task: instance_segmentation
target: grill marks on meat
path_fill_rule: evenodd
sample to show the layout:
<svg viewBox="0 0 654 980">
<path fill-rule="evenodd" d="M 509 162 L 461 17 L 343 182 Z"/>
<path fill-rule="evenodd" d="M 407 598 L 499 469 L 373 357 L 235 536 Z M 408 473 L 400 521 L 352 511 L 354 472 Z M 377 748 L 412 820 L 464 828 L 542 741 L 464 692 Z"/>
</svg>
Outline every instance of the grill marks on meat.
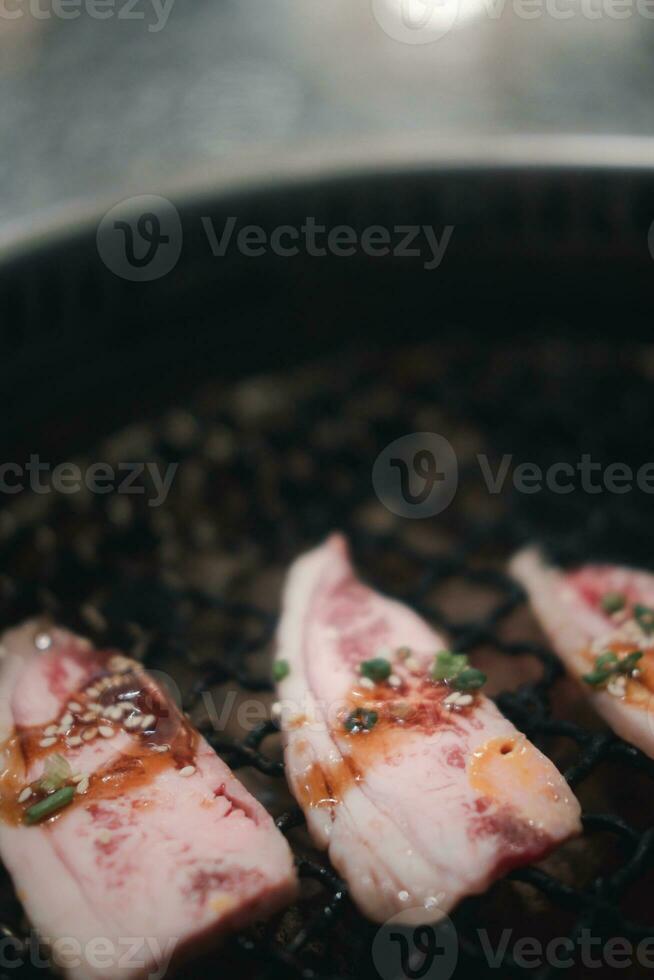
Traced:
<svg viewBox="0 0 654 980">
<path fill-rule="evenodd" d="M 654 757 L 654 575 L 622 566 L 590 565 L 564 572 L 548 565 L 538 551 L 529 548 L 517 555 L 511 563 L 511 572 L 527 591 L 533 612 L 571 675 L 575 678 L 598 712 L 619 735 Z M 641 653 L 632 671 L 621 672 L 619 668 L 603 681 L 596 675 L 594 684 L 583 680 L 597 670 L 598 657 L 613 653 L 618 663 L 631 655 Z"/>
<path fill-rule="evenodd" d="M 0 665 L 0 738 L 2 742 L 0 774 L 0 852 L 34 927 L 51 942 L 60 937 L 71 937 L 82 951 L 81 962 L 60 962 L 66 974 L 79 980 L 144 976 L 159 968 L 157 949 L 181 959 L 187 949 L 200 949 L 226 932 L 272 912 L 293 900 L 297 882 L 289 847 L 262 806 L 249 794 L 158 685 L 136 663 L 113 652 L 94 651 L 88 643 L 58 629 L 50 630 L 47 650 L 35 646 L 36 625 L 28 623 L 3 637 L 4 657 Z M 77 788 L 72 801 L 39 824 L 25 826 L 25 814 L 45 793 L 38 786 L 48 759 L 56 754 L 69 762 L 71 773 L 65 784 Z M 115 953 L 106 964 L 85 954 L 100 938 L 110 942 Z M 120 957 L 125 936 L 142 939 L 140 957 Z M 31 798 L 18 802 L 28 785 L 33 789 Z M 87 782 L 73 782 L 74 774 L 86 775 Z"/>
<path fill-rule="evenodd" d="M 445 644 L 410 609 L 369 589 L 354 577 L 343 538 L 336 536 L 297 561 L 288 575 L 278 639 L 278 659 L 287 661 L 291 670 L 279 686 L 288 781 L 306 815 L 315 843 L 327 850 L 334 865 L 348 882 L 355 901 L 367 916 L 379 922 L 405 909 L 420 906 L 426 919 L 436 920 L 464 896 L 484 891 L 498 874 L 543 856 L 560 842 L 580 831 L 579 806 L 558 771 L 480 693 L 464 698 L 461 708 L 445 702 L 452 692 L 445 682 L 433 682 L 429 674 L 435 655 Z M 381 654 L 392 662 L 392 678 L 372 684 L 361 681 L 358 665 Z M 356 710 L 375 723 L 349 731 L 344 723 Z"/>
</svg>

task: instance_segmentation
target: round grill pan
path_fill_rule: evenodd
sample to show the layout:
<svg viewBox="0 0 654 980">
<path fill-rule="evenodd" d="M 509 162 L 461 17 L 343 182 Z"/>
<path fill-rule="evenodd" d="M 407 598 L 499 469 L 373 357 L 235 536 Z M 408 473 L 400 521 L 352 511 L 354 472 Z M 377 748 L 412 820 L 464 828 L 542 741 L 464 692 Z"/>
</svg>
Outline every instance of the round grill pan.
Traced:
<svg viewBox="0 0 654 980">
<path fill-rule="evenodd" d="M 231 716 L 218 729 L 207 714 L 207 694 L 219 709 L 229 692 L 271 708 L 270 658 L 284 570 L 295 555 L 337 527 L 349 534 L 360 571 L 373 585 L 408 602 L 487 670 L 500 708 L 565 770 L 584 807 L 584 835 L 539 866 L 515 872 L 484 895 L 467 900 L 452 916 L 459 943 L 457 977 L 534 975 L 514 955 L 519 938 L 622 937 L 634 944 L 652 935 L 651 895 L 654 828 L 647 807 L 654 770 L 651 760 L 604 729 L 567 682 L 504 568 L 508 556 L 525 541 L 538 540 L 563 563 L 599 557 L 653 567 L 648 495 L 517 493 L 511 484 L 491 495 L 480 478 L 477 454 L 547 465 L 589 453 L 604 465 L 618 460 L 637 468 L 651 456 L 653 350 L 648 339 L 652 270 L 647 241 L 654 194 L 651 174 L 644 166 L 600 167 L 564 160 L 554 163 L 375 166 L 172 197 L 183 226 L 184 246 L 175 272 L 150 283 L 131 283 L 109 272 L 97 255 L 94 220 L 29 246 L 5 250 L 0 276 L 4 316 L 0 373 L 8 411 L 0 422 L 5 460 L 23 462 L 34 452 L 49 463 L 144 460 L 180 466 L 165 505 L 149 508 L 147 495 L 25 494 L 0 499 L 0 604 L 2 627 L 31 614 L 47 614 L 101 642 L 119 645 L 173 679 L 190 714 L 218 750 L 273 813 L 294 847 L 303 884 L 301 902 L 272 922 L 231 939 L 223 949 L 184 973 L 326 980 L 378 977 L 371 954 L 376 928 L 356 914 L 343 884 L 312 847 L 283 779 L 279 738 L 272 720 L 248 726 Z M 212 257 L 202 230 L 202 216 L 220 226 L 229 215 L 270 230 L 280 224 L 300 225 L 309 214 L 327 226 L 455 225 L 452 241 L 440 269 L 426 272 L 420 260 L 396 257 Z M 419 522 L 394 517 L 376 494 L 371 475 L 376 456 L 395 438 L 429 430 L 447 437 L 457 453 L 460 486 L 449 509 Z M 35 943 L 7 880 L 0 900 L 1 929 L 27 946 L 10 976 L 44 975 L 27 948 Z M 512 938 L 493 968 L 484 952 L 483 933 L 495 948 L 506 928 Z M 535 976 L 559 976 L 561 969 L 543 962 Z M 578 956 L 568 975 L 586 976 Z"/>
</svg>

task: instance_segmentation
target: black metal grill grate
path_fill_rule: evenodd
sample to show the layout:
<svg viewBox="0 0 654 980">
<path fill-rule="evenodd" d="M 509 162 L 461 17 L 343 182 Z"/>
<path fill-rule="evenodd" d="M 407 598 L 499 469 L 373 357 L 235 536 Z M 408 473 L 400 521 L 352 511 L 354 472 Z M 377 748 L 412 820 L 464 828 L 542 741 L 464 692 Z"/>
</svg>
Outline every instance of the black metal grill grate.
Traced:
<svg viewBox="0 0 654 980">
<path fill-rule="evenodd" d="M 306 890 L 298 906 L 266 925 L 231 940 L 215 959 L 187 969 L 185 976 L 202 976 L 217 963 L 224 975 L 331 980 L 377 976 L 369 956 L 376 928 L 357 916 L 344 886 L 307 842 L 300 811 L 288 803 L 275 724 L 265 720 L 249 730 L 215 729 L 203 712 L 203 692 L 212 691 L 219 706 L 228 689 L 270 701 L 269 664 L 282 574 L 292 557 L 338 526 L 350 535 L 356 562 L 370 582 L 406 601 L 451 637 L 453 645 L 483 659 L 491 674 L 508 663 L 496 701 L 514 723 L 562 765 L 583 801 L 585 836 L 542 865 L 515 872 L 486 895 L 465 901 L 453 916 L 461 945 L 457 975 L 526 975 L 509 950 L 490 968 L 477 930 L 511 928 L 519 935 L 578 937 L 584 928 L 601 938 L 620 936 L 635 942 L 652 934 L 647 903 L 654 852 L 654 824 L 647 812 L 654 762 L 603 729 L 571 695 L 557 658 L 538 640 L 519 589 L 501 569 L 518 543 L 538 537 L 567 560 L 602 554 L 642 562 L 654 553 L 645 518 L 649 501 L 645 494 L 610 499 L 605 495 L 490 495 L 481 480 L 475 454 L 513 452 L 516 460 L 572 460 L 581 452 L 595 452 L 602 461 L 646 462 L 651 419 L 649 371 L 651 358 L 644 349 L 615 352 L 596 344 L 536 343 L 518 354 L 464 339 L 455 349 L 435 346 L 375 356 L 351 352 L 334 363 L 208 392 L 165 418 L 107 440 L 78 462 L 144 460 L 180 464 L 166 505 L 149 508 L 147 480 L 144 495 L 21 495 L 6 506 L 0 518 L 2 624 L 45 611 L 100 643 L 121 646 L 153 668 L 170 672 L 184 692 L 183 704 L 228 763 L 251 780 L 293 844 Z M 427 521 L 397 521 L 378 502 L 371 484 L 371 466 L 379 451 L 394 438 L 415 431 L 438 431 L 450 439 L 459 457 L 460 479 L 456 500 L 445 513 Z M 19 907 L 6 882 L 1 912 L 3 933 L 29 941 Z M 562 971 L 545 966 L 534 974 L 543 980 Z M 7 976 L 30 975 L 28 965 L 4 971 Z"/>
</svg>

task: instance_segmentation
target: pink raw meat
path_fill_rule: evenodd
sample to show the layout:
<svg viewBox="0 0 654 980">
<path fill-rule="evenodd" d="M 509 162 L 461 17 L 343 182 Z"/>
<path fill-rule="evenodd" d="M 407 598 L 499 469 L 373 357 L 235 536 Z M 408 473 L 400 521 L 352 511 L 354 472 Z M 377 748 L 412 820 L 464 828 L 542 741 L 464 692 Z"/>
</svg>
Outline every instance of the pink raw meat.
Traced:
<svg viewBox="0 0 654 980">
<path fill-rule="evenodd" d="M 207 946 L 228 931 L 265 916 L 294 899 L 297 882 L 289 847 L 269 816 L 140 666 L 114 652 L 95 652 L 87 642 L 57 628 L 41 633 L 32 622 L 4 635 L 0 668 L 0 739 L 2 746 L 0 853 L 34 928 L 52 945 L 55 960 L 67 975 L 78 980 L 163 976 L 170 961 Z M 42 776 L 47 758 L 56 754 L 66 758 L 77 790 L 73 800 L 50 818 L 29 827 L 24 816 L 41 791 L 19 804 L 19 797 Z M 74 781 L 74 774 L 87 774 L 88 781 Z"/>
<path fill-rule="evenodd" d="M 538 551 L 529 548 L 517 555 L 511 563 L 511 572 L 528 592 L 532 609 L 570 673 L 576 678 L 598 712 L 618 734 L 654 758 L 654 575 L 626 567 L 607 565 L 589 565 L 566 572 L 547 565 Z M 596 670 L 597 658 L 612 651 L 619 661 L 637 652 L 642 653 L 633 670 L 624 675 L 618 671 L 602 683 L 592 684 L 583 680 Z M 611 599 L 621 607 L 612 610 Z M 648 610 L 652 615 L 652 624 L 648 624 Z"/>
<path fill-rule="evenodd" d="M 344 539 L 337 535 L 293 564 L 286 585 L 283 616 L 278 635 L 278 658 L 291 668 L 279 685 L 288 780 L 305 813 L 312 836 L 347 881 L 355 901 L 367 917 L 380 922 L 406 909 L 420 909 L 424 921 L 436 921 L 464 896 L 484 891 L 496 877 L 517 866 L 539 860 L 561 842 L 580 832 L 580 806 L 556 768 L 481 694 L 456 695 L 445 681 L 433 681 L 429 672 L 444 642 L 412 611 L 362 585 L 353 574 Z M 375 684 L 360 678 L 359 664 L 377 656 L 392 663 L 392 676 Z M 375 713 L 376 721 L 370 730 L 347 731 L 355 711 Z"/>
</svg>

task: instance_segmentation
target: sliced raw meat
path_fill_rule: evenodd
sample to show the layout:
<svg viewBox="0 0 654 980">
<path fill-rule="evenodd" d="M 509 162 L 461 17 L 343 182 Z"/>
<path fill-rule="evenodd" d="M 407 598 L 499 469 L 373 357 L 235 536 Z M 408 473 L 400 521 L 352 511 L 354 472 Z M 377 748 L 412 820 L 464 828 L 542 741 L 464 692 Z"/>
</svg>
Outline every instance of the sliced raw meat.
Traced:
<svg viewBox="0 0 654 980">
<path fill-rule="evenodd" d="M 579 682 L 597 710 L 620 736 L 638 746 L 654 758 L 654 626 L 654 575 L 624 567 L 607 565 L 589 565 L 565 572 L 547 565 L 538 551 L 529 548 L 512 559 L 511 572 L 527 591 L 533 611 L 569 671 Z"/>
<path fill-rule="evenodd" d="M 113 651 L 94 651 L 89 643 L 59 629 L 40 630 L 32 623 L 6 633 L 2 641 L 0 720 L 2 763 L 0 779 L 0 852 L 34 928 L 51 945 L 56 964 L 74 979 L 162 976 L 170 960 L 203 948 L 226 931 L 268 914 L 293 899 L 296 883 L 291 852 L 268 814 L 246 790 L 177 709 L 171 698 L 133 661 Z"/>
<path fill-rule="evenodd" d="M 328 850 L 331 861 L 349 885 L 354 900 L 368 917 L 380 922 L 405 909 L 423 908 L 425 921 L 436 921 L 464 896 L 484 891 L 497 876 L 539 858 L 580 830 L 579 805 L 558 770 L 478 691 L 479 673 L 467 667 L 466 658 L 443 652 L 444 642 L 410 609 L 376 593 L 355 579 L 342 537 L 336 535 L 295 563 L 287 579 L 276 663 L 288 779 L 317 845 Z"/>
</svg>

